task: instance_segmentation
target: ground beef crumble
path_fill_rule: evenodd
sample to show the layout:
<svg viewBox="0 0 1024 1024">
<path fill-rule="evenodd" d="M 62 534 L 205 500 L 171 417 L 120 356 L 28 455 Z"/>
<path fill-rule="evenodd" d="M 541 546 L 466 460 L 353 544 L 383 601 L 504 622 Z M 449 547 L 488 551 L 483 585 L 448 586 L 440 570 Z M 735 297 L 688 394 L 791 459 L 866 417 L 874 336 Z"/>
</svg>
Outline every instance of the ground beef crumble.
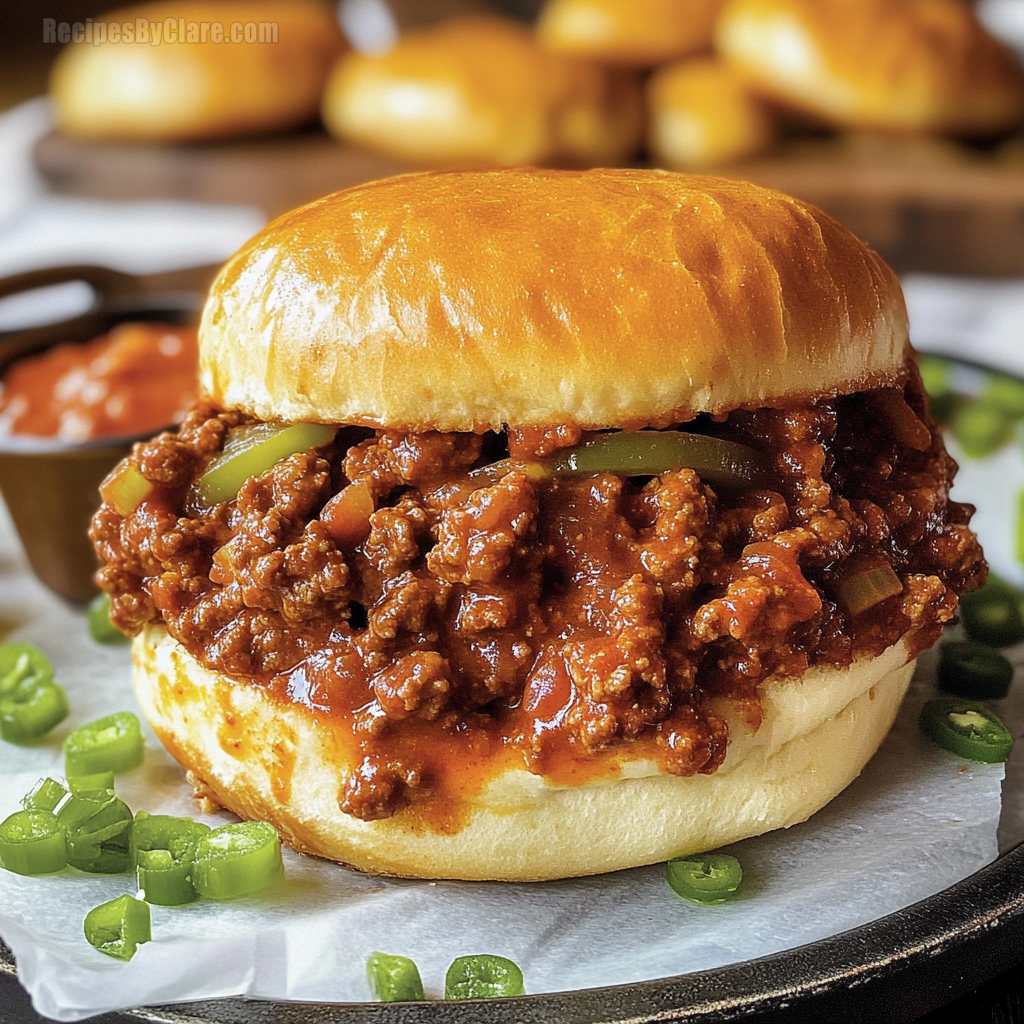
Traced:
<svg viewBox="0 0 1024 1024">
<path fill-rule="evenodd" d="M 129 634 L 157 620 L 206 666 L 350 720 L 360 757 L 339 785 L 340 806 L 366 821 L 382 818 L 437 788 L 444 758 L 430 756 L 429 735 L 446 751 L 460 736 L 517 746 L 532 771 L 550 773 L 567 749 L 577 759 L 647 739 L 665 770 L 681 775 L 713 772 L 723 760 L 729 735 L 708 701 L 729 695 L 758 722 L 758 686 L 773 675 L 802 673 L 811 664 L 846 666 L 857 656 L 878 653 L 909 632 L 917 649 L 932 643 L 955 612 L 957 594 L 983 583 L 986 563 L 968 525 L 971 508 L 948 500 L 954 469 L 931 420 L 915 373 L 901 386 L 780 409 L 743 410 L 685 425 L 760 450 L 773 469 L 773 488 L 716 492 L 688 468 L 630 480 L 609 473 L 577 478 L 539 472 L 536 465 L 588 436 L 571 427 L 511 430 L 501 435 L 375 432 L 343 427 L 327 446 L 286 458 L 242 487 L 237 499 L 205 510 L 197 507 L 193 483 L 244 417 L 201 404 L 176 432 L 135 447 L 130 463 L 155 487 L 126 518 L 104 504 L 91 532 L 104 565 L 97 578 L 113 599 L 113 620 Z M 856 570 L 890 565 L 903 591 L 855 616 L 843 610 L 842 585 Z M 321 514 L 330 499 L 351 485 L 368 493 L 365 527 L 344 541 Z"/>
</svg>

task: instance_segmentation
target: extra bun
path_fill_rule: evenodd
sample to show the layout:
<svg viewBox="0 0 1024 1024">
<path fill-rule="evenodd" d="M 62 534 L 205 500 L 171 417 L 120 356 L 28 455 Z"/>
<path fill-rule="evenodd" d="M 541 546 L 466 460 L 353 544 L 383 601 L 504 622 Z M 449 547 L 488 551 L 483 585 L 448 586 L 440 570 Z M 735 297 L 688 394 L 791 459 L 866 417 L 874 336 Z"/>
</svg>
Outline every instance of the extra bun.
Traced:
<svg viewBox="0 0 1024 1024">
<path fill-rule="evenodd" d="M 534 880 L 590 874 L 648 863 L 709 849 L 804 820 L 850 784 L 890 729 L 913 671 L 904 642 L 846 669 L 811 669 L 800 679 L 771 680 L 762 687 L 764 720 L 756 733 L 726 704 L 715 708 L 730 719 L 729 753 L 724 763 L 713 775 L 662 776 L 650 762 L 624 762 L 621 778 L 571 787 L 552 786 L 520 767 L 506 767 L 472 803 L 467 824 L 452 834 L 411 826 L 405 811 L 382 821 L 362 821 L 343 813 L 338 806 L 341 780 L 355 758 L 350 731 L 296 703 L 278 703 L 264 690 L 205 670 L 160 627 L 150 626 L 134 641 L 135 689 L 145 715 L 168 750 L 192 776 L 199 791 L 245 818 L 270 820 L 292 847 L 376 873 L 439 878 Z"/>
<path fill-rule="evenodd" d="M 757 96 L 746 81 L 721 60 L 713 57 L 681 59 L 665 65 L 655 71 L 647 82 L 648 113 L 648 148 L 658 165 L 677 170 L 699 169 L 757 155 L 770 149 L 776 141 L 777 131 L 774 116 L 761 97 Z"/>
<path fill-rule="evenodd" d="M 183 3 L 159 2 L 111 11 L 90 28 L 95 43 L 102 28 L 107 41 L 93 46 L 88 42 L 68 46 L 59 57 L 50 80 L 55 116 L 61 131 L 78 137 L 170 141 L 204 140 L 278 130 L 307 123 L 316 117 L 324 82 L 331 66 L 345 45 L 330 5 L 312 0 L 201 0 L 187 0 Z M 208 31 L 217 22 L 229 36 L 233 25 L 241 25 L 241 41 L 214 42 Z M 110 28 L 131 22 L 133 26 L 133 41 L 109 42 Z M 134 41 L 134 26 L 145 18 L 149 39 Z M 166 24 L 174 28 L 175 42 L 162 39 Z M 184 25 L 186 39 L 176 38 Z M 156 28 L 162 40 L 154 46 Z"/>
<path fill-rule="evenodd" d="M 618 64 L 648 67 L 673 58 L 708 50 L 711 46 L 713 27 L 723 0 L 551 0 L 541 12 L 537 27 L 540 41 L 551 50 Z"/>
<path fill-rule="evenodd" d="M 898 280 L 882 260 L 839 224 L 808 204 L 747 183 L 638 170 L 510 171 L 402 176 L 337 193 L 277 219 L 225 265 L 211 291 L 200 329 L 202 384 L 217 402 L 266 419 L 307 420 L 448 431 L 568 423 L 589 427 L 665 425 L 720 411 L 887 383 L 902 371 L 908 352 L 906 313 Z"/>
<path fill-rule="evenodd" d="M 905 132 L 939 132 L 964 135 L 990 135 L 1013 128 L 1024 116 L 1024 75 L 1011 52 L 984 29 L 967 3 L 956 0 L 772 0 L 726 0 L 716 31 L 717 50 L 764 93 L 839 126 Z"/>
<path fill-rule="evenodd" d="M 642 132 L 642 99 L 637 81 L 592 63 L 545 52 L 527 27 L 500 17 L 474 16 L 455 19 L 404 35 L 390 52 L 378 55 L 352 53 L 341 59 L 332 74 L 323 98 L 323 121 L 337 137 L 423 166 L 444 167 L 564 163 L 582 165 L 623 162 L 637 149 Z"/>
</svg>

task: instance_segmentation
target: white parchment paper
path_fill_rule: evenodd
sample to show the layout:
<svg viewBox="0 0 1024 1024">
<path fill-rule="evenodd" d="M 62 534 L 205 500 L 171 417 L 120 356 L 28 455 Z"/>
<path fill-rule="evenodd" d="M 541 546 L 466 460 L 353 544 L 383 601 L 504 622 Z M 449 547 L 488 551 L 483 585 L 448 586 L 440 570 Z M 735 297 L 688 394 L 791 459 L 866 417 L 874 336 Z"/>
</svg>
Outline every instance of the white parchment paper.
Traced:
<svg viewBox="0 0 1024 1024">
<path fill-rule="evenodd" d="M 459 954 L 487 952 L 509 956 L 522 966 L 530 993 L 627 983 L 730 964 L 829 936 L 926 898 L 979 869 L 995 857 L 1003 767 L 968 765 L 929 744 L 916 731 L 916 713 L 928 690 L 926 669 L 913 686 L 895 729 L 858 781 L 808 823 L 734 846 L 745 870 L 743 897 L 730 904 L 703 908 L 680 900 L 667 887 L 661 865 L 581 880 L 533 884 L 436 883 L 379 879 L 287 851 L 285 881 L 267 894 L 225 904 L 205 900 L 184 908 L 152 907 L 153 937 L 128 964 L 109 959 L 87 945 L 81 924 L 89 908 L 135 888 L 132 876 L 93 876 L 70 869 L 57 876 L 30 879 L 0 870 L 0 934 L 15 952 L 19 973 L 39 1013 L 65 1022 L 128 1006 L 241 994 L 290 1000 L 357 1001 L 369 999 L 364 960 L 374 950 L 409 954 L 420 966 L 428 994 L 440 996 L 446 967 Z M 88 638 L 84 617 L 48 595 L 28 574 L 6 522 L 0 528 L 0 617 L 16 625 L 10 636 L 46 649 L 71 699 L 73 715 L 40 745 L 24 748 L 0 743 L 0 818 L 18 809 L 21 796 L 45 774 L 62 775 L 61 742 L 71 728 L 110 711 L 132 707 L 127 648 L 98 646 Z M 177 766 L 149 734 L 145 764 L 118 779 L 118 791 L 134 810 L 195 815 L 195 804 Z"/>
</svg>

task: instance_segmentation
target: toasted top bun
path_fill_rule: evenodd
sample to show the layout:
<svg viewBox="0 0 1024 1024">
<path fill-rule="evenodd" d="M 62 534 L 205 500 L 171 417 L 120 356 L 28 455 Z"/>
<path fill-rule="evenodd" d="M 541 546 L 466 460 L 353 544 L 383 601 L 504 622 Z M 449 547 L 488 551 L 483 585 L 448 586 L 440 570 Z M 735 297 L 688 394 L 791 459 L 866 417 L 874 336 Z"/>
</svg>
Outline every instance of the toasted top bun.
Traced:
<svg viewBox="0 0 1024 1024">
<path fill-rule="evenodd" d="M 647 81 L 648 117 L 648 146 L 655 161 L 661 166 L 676 170 L 699 169 L 760 154 L 773 147 L 777 133 L 774 115 L 745 80 L 720 59 L 712 57 L 678 59 L 658 68 Z"/>
<path fill-rule="evenodd" d="M 200 328 L 201 384 L 216 401 L 263 419 L 301 420 L 449 431 L 569 423 L 591 428 L 667 425 L 709 413 L 888 383 L 902 370 L 908 351 L 906 311 L 897 278 L 881 259 L 838 223 L 805 203 L 748 183 L 641 170 L 508 170 L 401 176 L 337 193 L 278 218 L 229 261 L 212 287 Z"/>
<path fill-rule="evenodd" d="M 673 58 L 708 50 L 711 45 L 713 28 L 722 0 L 550 0 L 542 11 L 536 28 L 543 45 L 558 52 L 590 57 L 606 62 L 638 66 L 651 66 Z"/>
<path fill-rule="evenodd" d="M 468 16 L 405 34 L 393 49 L 381 55 L 350 53 L 336 65 L 324 94 L 322 116 L 327 127 L 340 138 L 433 168 L 563 162 L 590 164 L 622 162 L 637 148 L 642 130 L 642 103 L 638 82 L 594 64 L 545 52 L 527 27 L 500 17 Z"/>
<path fill-rule="evenodd" d="M 716 45 L 723 56 L 767 94 L 840 126 L 911 132 L 928 131 L 983 136 L 1012 128 L 1024 118 L 1024 75 L 1011 52 L 981 26 L 969 5 L 959 0 L 746 0 L 726 0 L 716 31 Z"/>
<path fill-rule="evenodd" d="M 904 641 L 847 669 L 810 669 L 802 678 L 773 679 L 760 688 L 764 717 L 756 732 L 727 701 L 714 708 L 730 721 L 728 757 L 714 774 L 683 777 L 661 774 L 652 761 L 625 761 L 618 777 L 574 786 L 554 785 L 516 765 L 499 765 L 488 787 L 472 798 L 467 821 L 454 833 L 418 828 L 405 811 L 385 820 L 361 821 L 339 810 L 339 792 L 354 753 L 350 728 L 299 703 L 279 703 L 262 689 L 206 670 L 159 626 L 150 625 L 134 640 L 134 684 L 141 708 L 160 740 L 190 774 L 198 794 L 247 818 L 271 821 L 291 846 L 375 873 L 434 878 L 539 880 L 615 870 L 707 850 L 805 820 L 854 780 L 891 727 L 914 668 Z"/>
<path fill-rule="evenodd" d="M 50 85 L 57 124 L 65 133 L 79 137 L 174 141 L 210 139 L 277 130 L 306 123 L 316 117 L 324 80 L 345 44 L 330 5 L 312 0 L 187 0 L 180 2 L 162 1 L 109 12 L 91 26 L 92 40 L 68 46 L 56 61 Z M 214 38 L 213 25 L 220 25 L 224 40 Z M 132 39 L 127 38 L 121 26 L 132 26 Z"/>
</svg>

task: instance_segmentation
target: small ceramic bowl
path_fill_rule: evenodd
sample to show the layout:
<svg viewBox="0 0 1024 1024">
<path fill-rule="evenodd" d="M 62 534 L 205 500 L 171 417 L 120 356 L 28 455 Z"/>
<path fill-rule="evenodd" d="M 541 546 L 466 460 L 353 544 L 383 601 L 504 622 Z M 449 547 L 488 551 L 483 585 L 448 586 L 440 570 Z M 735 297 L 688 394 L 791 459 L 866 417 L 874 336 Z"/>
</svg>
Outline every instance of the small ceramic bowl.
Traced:
<svg viewBox="0 0 1024 1024">
<path fill-rule="evenodd" d="M 0 489 L 34 574 L 53 592 L 73 602 L 85 602 L 97 593 L 93 578 L 98 562 L 86 532 L 92 515 L 99 505 L 98 485 L 139 437 L 128 437 L 77 443 L 62 440 L 14 436 L 0 439 Z M 73 319 L 31 328 L 0 333 L 0 375 L 17 358 L 64 342 L 89 341 L 125 321 L 155 321 L 179 324 L 196 323 L 205 293 L 217 267 L 200 267 L 161 275 L 137 276 L 92 266 L 50 268 L 0 279 L 0 297 L 73 281 L 84 281 L 96 296 L 93 307 Z"/>
</svg>

